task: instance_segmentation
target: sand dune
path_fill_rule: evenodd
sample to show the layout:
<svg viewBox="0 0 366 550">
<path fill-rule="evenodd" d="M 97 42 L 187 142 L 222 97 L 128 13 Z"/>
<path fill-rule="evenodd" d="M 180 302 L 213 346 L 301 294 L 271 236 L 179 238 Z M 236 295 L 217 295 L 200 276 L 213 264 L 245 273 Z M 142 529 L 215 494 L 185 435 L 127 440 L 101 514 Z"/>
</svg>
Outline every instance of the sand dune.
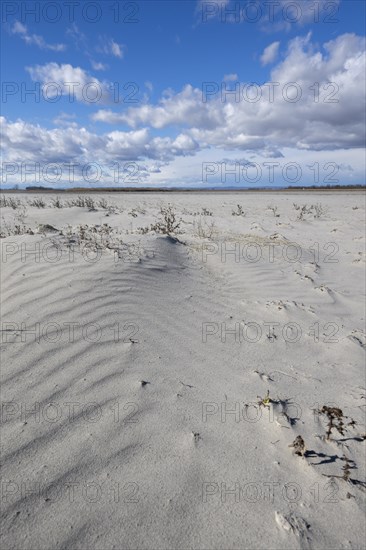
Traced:
<svg viewBox="0 0 366 550">
<path fill-rule="evenodd" d="M 17 549 L 145 549 L 364 548 L 365 533 L 365 278 L 364 194 L 324 193 L 313 198 L 289 193 L 178 195 L 136 194 L 105 196 L 112 208 L 93 207 L 50 208 L 48 195 L 45 208 L 27 207 L 21 226 L 34 232 L 13 235 L 18 209 L 2 208 L 6 230 L 2 243 L 2 548 Z M 171 203 L 181 226 L 170 236 L 148 229 L 160 218 L 160 206 Z M 326 210 L 317 218 L 298 219 L 293 204 L 320 202 Z M 300 434 L 306 445 L 299 455 L 291 445 Z M 326 433 L 332 406 L 334 415 L 330 438 Z M 231 215 L 240 202 L 246 215 Z M 267 208 L 277 204 L 279 217 Z"/>
</svg>

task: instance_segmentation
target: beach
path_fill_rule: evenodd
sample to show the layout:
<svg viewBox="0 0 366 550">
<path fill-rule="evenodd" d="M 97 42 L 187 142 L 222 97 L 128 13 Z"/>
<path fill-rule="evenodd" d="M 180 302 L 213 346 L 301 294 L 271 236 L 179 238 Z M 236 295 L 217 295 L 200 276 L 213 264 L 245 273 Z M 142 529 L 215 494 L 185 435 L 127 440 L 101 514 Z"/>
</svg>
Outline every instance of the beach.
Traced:
<svg viewBox="0 0 366 550">
<path fill-rule="evenodd" d="M 296 549 L 364 549 L 365 530 L 365 196 L 364 192 L 323 191 L 170 193 L 38 193 L 4 194 L 2 209 L 2 343 L 1 393 L 2 547 L 9 549 Z"/>
</svg>

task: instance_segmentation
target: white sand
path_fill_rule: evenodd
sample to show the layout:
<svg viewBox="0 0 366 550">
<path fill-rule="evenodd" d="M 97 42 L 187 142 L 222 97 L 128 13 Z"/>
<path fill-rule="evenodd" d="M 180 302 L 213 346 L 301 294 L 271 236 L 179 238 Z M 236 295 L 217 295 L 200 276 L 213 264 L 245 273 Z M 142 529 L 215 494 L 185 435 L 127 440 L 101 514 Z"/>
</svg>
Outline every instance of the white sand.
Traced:
<svg viewBox="0 0 366 550">
<path fill-rule="evenodd" d="M 362 192 L 242 194 L 104 194 L 119 210 L 107 216 L 103 208 L 38 208 L 28 205 L 24 221 L 26 228 L 48 223 L 65 233 L 66 226 L 109 224 L 126 244 L 136 244 L 134 249 L 121 246 L 119 261 L 113 251 L 103 250 L 98 262 L 76 247 L 73 256 L 66 247 L 66 235 L 48 232 L 2 238 L 2 502 L 2 549 L 299 549 L 365 548 L 365 307 L 365 196 Z M 136 229 L 156 222 L 160 205 L 170 203 L 183 221 L 178 241 L 155 233 L 139 234 Z M 325 405 L 339 407 L 344 413 L 344 435 L 334 429 L 326 441 L 326 418 L 313 411 Z M 297 220 L 293 204 L 321 203 L 328 212 L 317 219 Z M 298 457 L 289 446 L 299 434 L 304 438 L 307 454 Z M 12 225 L 19 209 L 2 208 L 5 223 Z M 246 216 L 231 216 L 238 203 L 243 206 Z M 212 211 L 214 216 L 193 216 L 204 207 Z M 40 338 L 20 329 L 32 330 L 39 322 Z M 267 406 L 257 404 L 268 392 L 271 400 Z M 38 257 L 23 252 L 40 246 Z M 207 237 L 198 236 L 200 219 Z M 223 254 L 234 247 L 241 256 Z M 266 207 L 277 205 L 279 218 Z M 346 457 L 351 468 L 344 481 Z M 262 255 L 257 262 L 250 261 L 255 253 Z M 42 196 L 50 204 L 52 195 Z M 62 195 L 61 201 L 76 197 Z"/>
</svg>

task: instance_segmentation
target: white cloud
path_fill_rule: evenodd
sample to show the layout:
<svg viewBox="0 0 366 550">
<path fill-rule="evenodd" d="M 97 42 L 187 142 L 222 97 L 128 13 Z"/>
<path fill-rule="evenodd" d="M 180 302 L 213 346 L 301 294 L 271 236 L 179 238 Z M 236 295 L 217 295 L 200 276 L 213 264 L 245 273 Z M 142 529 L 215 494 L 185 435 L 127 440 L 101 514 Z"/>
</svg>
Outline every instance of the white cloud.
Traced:
<svg viewBox="0 0 366 550">
<path fill-rule="evenodd" d="M 41 35 L 33 34 L 29 34 L 26 26 L 19 22 L 20 21 L 15 21 L 15 22 L 11 29 L 11 33 L 14 34 L 19 35 L 21 39 L 25 41 L 27 44 L 31 45 L 33 44 L 44 50 L 49 50 L 58 52 L 63 51 L 67 48 L 64 44 L 48 44 Z"/>
<path fill-rule="evenodd" d="M 21 34 L 25 35 L 27 34 L 27 30 L 26 26 L 19 22 L 20 21 L 15 21 L 15 22 L 12 28 L 12 33 L 15 34 Z"/>
<path fill-rule="evenodd" d="M 280 47 L 280 43 L 281 42 L 277 41 L 271 44 L 265 48 L 263 53 L 260 58 L 260 60 L 262 65 L 266 65 L 275 61 L 278 55 L 279 45 Z"/>
<path fill-rule="evenodd" d="M 319 151 L 301 150 L 293 148 L 282 148 L 282 154 L 275 150 L 251 151 L 243 157 L 228 146 L 224 152 L 213 148 L 204 148 L 200 150 L 199 146 L 188 134 L 179 134 L 176 138 L 162 137 L 152 137 L 146 128 L 128 132 L 114 131 L 106 134 L 98 135 L 78 126 L 48 129 L 19 120 L 13 123 L 0 116 L 0 123 L 3 129 L 2 149 L 3 153 L 3 172 L 2 181 L 5 186 L 16 184 L 27 185 L 34 183 L 31 172 L 32 163 L 39 163 L 41 171 L 47 163 L 56 163 L 63 176 L 62 180 L 41 179 L 39 184 L 65 187 L 69 184 L 90 184 L 82 175 L 82 169 L 88 163 L 98 163 L 102 170 L 102 177 L 94 184 L 99 185 L 117 185 L 111 168 L 117 161 L 123 173 L 127 162 L 137 162 L 139 183 L 147 182 L 159 186 L 202 186 L 202 167 L 205 162 L 225 162 L 229 165 L 236 163 L 261 166 L 262 177 L 258 185 L 268 185 L 268 158 L 276 158 L 275 174 L 281 174 L 285 164 L 289 162 L 296 163 L 302 168 L 303 176 L 300 184 L 310 184 L 314 182 L 314 162 L 319 164 L 320 181 L 316 183 L 328 183 L 326 178 L 331 175 L 341 183 L 362 183 L 365 166 L 363 148 L 341 149 L 334 151 Z M 18 164 L 18 173 L 13 177 L 3 177 L 9 162 Z M 22 163 L 27 163 L 27 170 L 30 174 L 23 182 L 20 177 Z M 208 178 L 207 185 L 222 185 L 220 174 L 213 178 Z M 75 180 L 69 179 L 70 168 L 74 164 Z M 72 117 L 61 112 L 59 118 L 72 121 Z M 334 173 L 328 162 L 339 166 L 339 170 Z M 254 183 L 242 179 L 238 185 L 249 185 Z M 280 181 L 276 178 L 275 183 L 292 184 L 288 181 Z M 231 185 L 236 182 L 229 178 L 226 184 Z M 185 158 L 188 154 L 190 158 L 189 163 Z M 53 171 L 47 169 L 48 176 Z M 122 179 L 119 183 L 126 184 Z"/>
<path fill-rule="evenodd" d="M 75 46 L 77 50 L 80 50 L 87 55 L 89 55 L 88 40 L 86 36 L 80 29 L 74 21 L 71 26 L 66 29 L 66 36 L 70 37 Z"/>
<path fill-rule="evenodd" d="M 100 110 L 93 116 L 93 120 L 111 123 L 124 123 L 134 128 L 140 125 L 149 125 L 158 129 L 171 125 L 177 125 L 192 126 L 197 125 L 205 127 L 216 127 L 219 123 L 224 121 L 222 114 L 209 103 L 202 104 L 202 90 L 195 89 L 191 86 L 187 84 L 181 92 L 175 95 L 171 92 L 167 92 L 165 96 L 161 99 L 158 105 L 145 104 L 135 108 L 130 108 L 126 111 L 122 113 L 116 113 L 109 110 Z"/>
<path fill-rule="evenodd" d="M 42 164 L 47 163 L 66 163 L 77 162 L 82 163 L 97 162 L 102 165 L 113 162 L 134 161 L 149 159 L 156 161 L 168 161 L 177 156 L 193 155 L 200 147 L 192 138 L 181 133 L 174 139 L 167 137 L 151 137 L 148 129 L 144 128 L 134 131 L 124 132 L 116 130 L 102 135 L 95 134 L 82 127 L 74 125 L 71 133 L 70 124 L 66 123 L 66 128 L 47 129 L 38 125 L 27 123 L 22 120 L 10 122 L 4 117 L 0 117 L 3 134 L 2 146 L 4 153 L 4 162 L 38 162 Z M 61 114 L 57 122 L 60 126 L 60 119 L 64 120 L 71 119 L 69 115 Z"/>
<path fill-rule="evenodd" d="M 61 112 L 58 116 L 53 119 L 53 123 L 57 126 L 74 127 L 75 129 L 78 125 L 75 121 L 76 117 L 76 113 L 72 114 Z"/>
<path fill-rule="evenodd" d="M 99 71 L 104 71 L 108 69 L 108 65 L 104 64 L 100 62 L 96 62 L 92 60 L 91 59 L 91 64 L 93 69 Z"/>
<path fill-rule="evenodd" d="M 285 58 L 273 68 L 270 81 L 256 88 L 260 98 L 257 102 L 249 101 L 252 96 L 243 82 L 236 98 L 233 93 L 223 97 L 219 93 L 203 102 L 202 91 L 187 84 L 180 93 L 169 92 L 156 104 L 143 104 L 118 113 L 110 110 L 100 110 L 92 116 L 93 120 L 116 124 L 128 124 L 132 129 L 147 125 L 157 129 L 177 126 L 186 128 L 185 133 L 200 144 L 200 148 L 211 147 L 262 150 L 269 148 L 295 147 L 299 149 L 324 150 L 359 147 L 364 143 L 365 131 L 364 127 L 365 67 L 365 39 L 353 34 L 345 34 L 327 43 L 321 48 L 311 43 L 311 34 L 290 40 Z M 319 96 L 316 89 L 315 83 L 319 83 Z M 294 93 L 300 98 L 294 102 Z M 270 89 L 274 95 L 271 99 Z"/>
<path fill-rule="evenodd" d="M 112 40 L 111 39 L 110 45 L 110 49 L 112 54 L 117 57 L 122 58 L 123 56 L 122 50 L 122 46 Z"/>
<path fill-rule="evenodd" d="M 114 41 L 114 39 L 105 37 L 104 35 L 99 38 L 99 45 L 96 47 L 96 51 L 122 59 L 124 55 L 125 46 Z"/>
<path fill-rule="evenodd" d="M 42 66 L 38 65 L 31 67 L 26 67 L 33 81 L 40 81 L 43 85 L 44 94 L 46 98 L 56 97 L 60 93 L 67 96 L 71 99 L 75 98 L 79 101 L 91 104 L 107 102 L 109 97 L 108 83 L 100 81 L 79 67 L 74 67 L 69 64 L 60 64 L 52 62 Z"/>
</svg>

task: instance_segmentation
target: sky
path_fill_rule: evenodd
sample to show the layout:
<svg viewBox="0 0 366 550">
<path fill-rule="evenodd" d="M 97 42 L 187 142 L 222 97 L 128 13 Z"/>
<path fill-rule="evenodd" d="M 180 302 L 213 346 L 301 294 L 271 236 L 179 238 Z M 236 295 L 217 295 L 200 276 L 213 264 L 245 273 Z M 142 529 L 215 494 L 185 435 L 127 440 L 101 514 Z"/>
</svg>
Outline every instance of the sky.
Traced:
<svg viewBox="0 0 366 550">
<path fill-rule="evenodd" d="M 86 187 L 254 187 L 365 184 L 365 2 L 361 0 L 230 0 L 62 1 L 3 1 L 1 5 L 1 59 L 2 69 L 1 132 L 2 136 L 1 187 L 40 185 L 57 188 Z"/>
</svg>

